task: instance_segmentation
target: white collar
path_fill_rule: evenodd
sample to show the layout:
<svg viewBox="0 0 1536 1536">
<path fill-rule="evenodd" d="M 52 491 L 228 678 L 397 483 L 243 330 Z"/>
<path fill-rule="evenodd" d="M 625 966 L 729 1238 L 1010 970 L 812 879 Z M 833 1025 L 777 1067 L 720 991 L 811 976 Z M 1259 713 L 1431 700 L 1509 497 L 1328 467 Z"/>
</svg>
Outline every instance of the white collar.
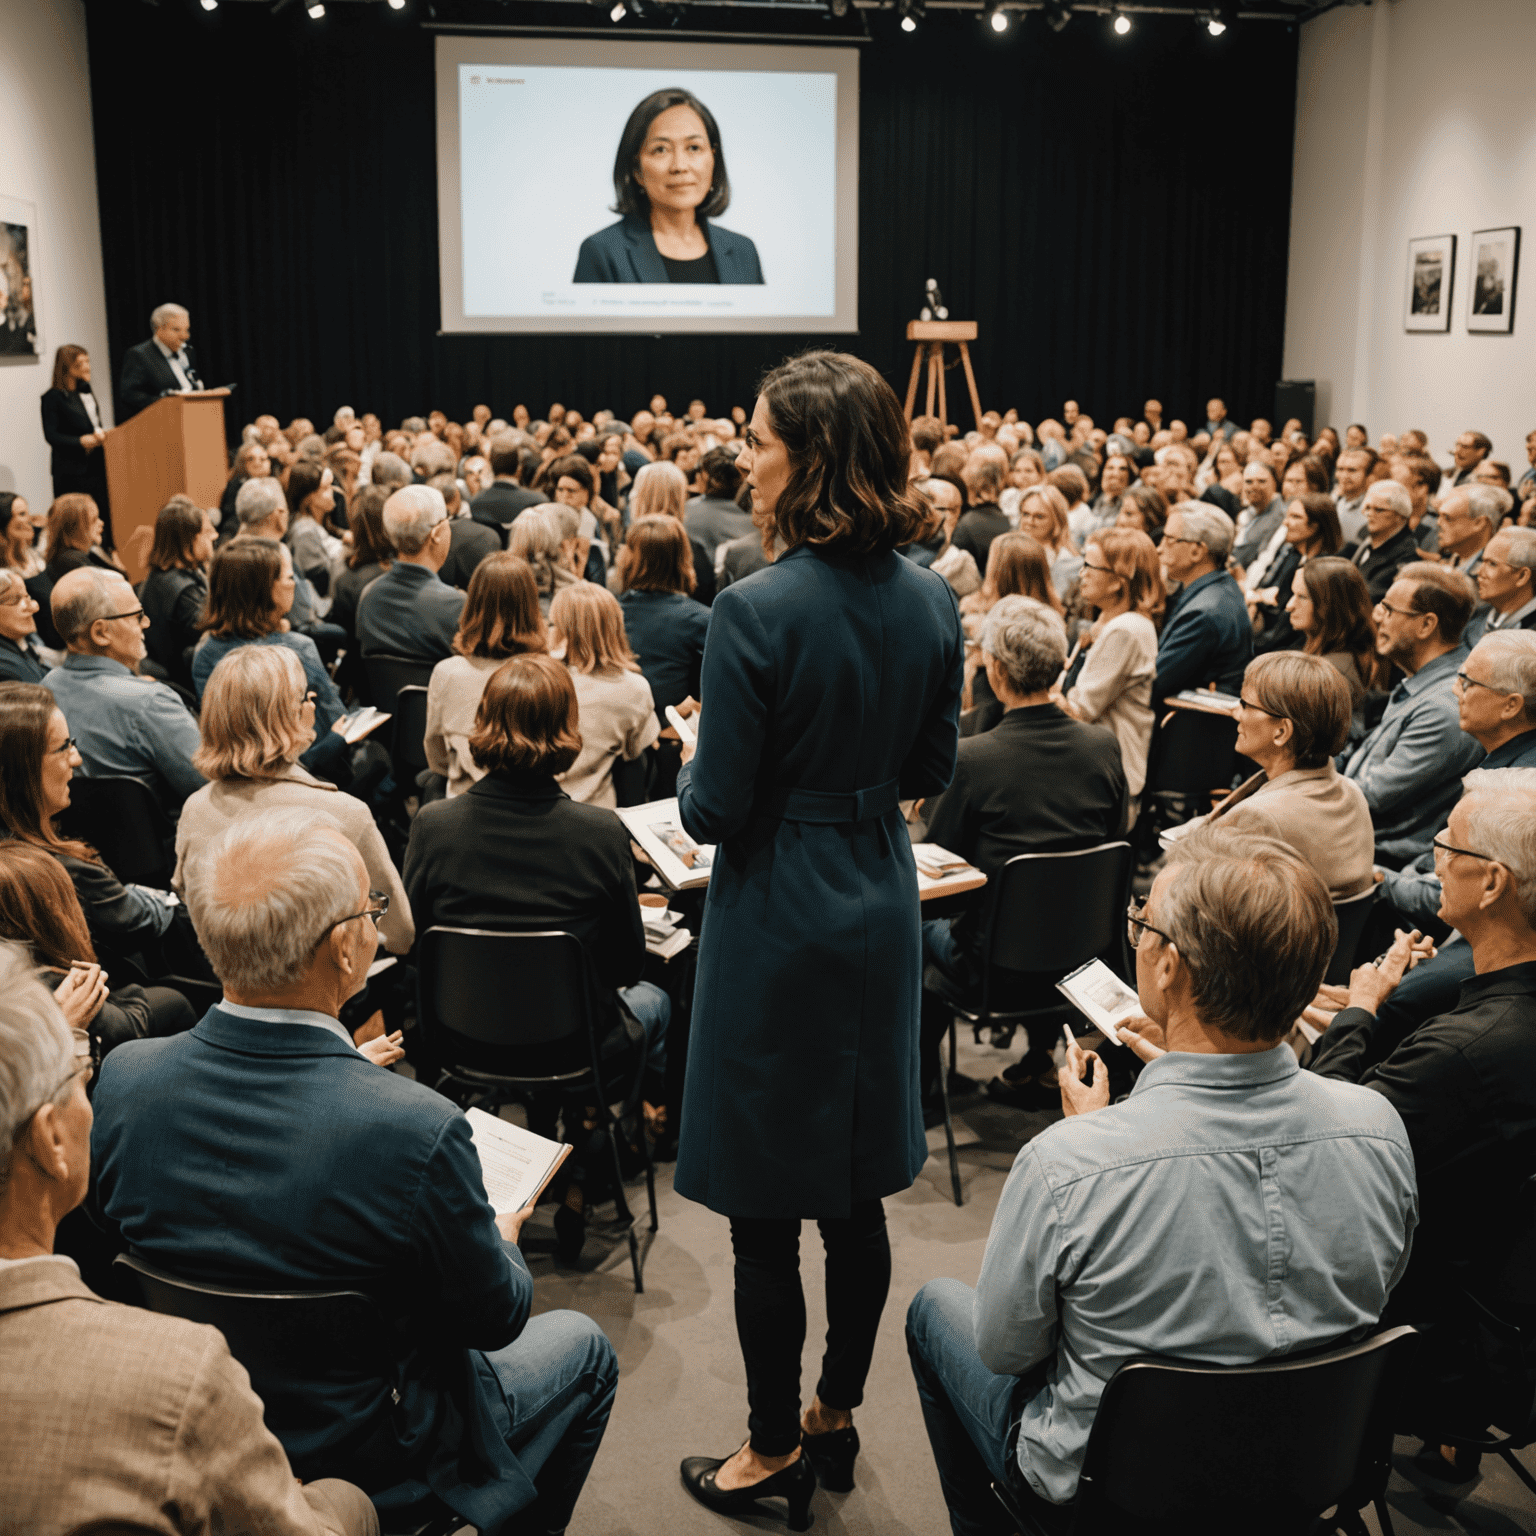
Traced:
<svg viewBox="0 0 1536 1536">
<path fill-rule="evenodd" d="M 345 1027 L 334 1017 L 316 1011 L 280 1008 L 257 1008 L 234 1004 L 225 997 L 218 1004 L 221 1010 L 239 1018 L 262 1022 L 302 1024 L 330 1031 L 355 1049 L 355 1044 Z"/>
</svg>

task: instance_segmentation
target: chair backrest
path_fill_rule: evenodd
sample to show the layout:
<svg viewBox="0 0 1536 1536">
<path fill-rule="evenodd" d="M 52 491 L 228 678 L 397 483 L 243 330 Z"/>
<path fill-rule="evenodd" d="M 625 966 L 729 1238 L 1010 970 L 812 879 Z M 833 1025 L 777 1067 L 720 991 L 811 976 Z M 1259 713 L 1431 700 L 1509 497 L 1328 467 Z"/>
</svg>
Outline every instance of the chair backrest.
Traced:
<svg viewBox="0 0 1536 1536">
<path fill-rule="evenodd" d="M 414 785 L 417 774 L 429 768 L 424 745 L 427 716 L 428 688 L 418 684 L 408 684 L 400 689 L 395 697 L 392 744 L 392 768 L 396 783 L 404 787 Z"/>
<path fill-rule="evenodd" d="M 1182 1528 L 1268 1533 L 1310 1531 L 1315 1518 L 1350 1492 L 1368 1502 L 1377 1473 L 1384 1487 L 1396 1401 L 1405 1361 L 1419 1340 L 1413 1329 L 1399 1326 L 1339 1349 L 1246 1366 L 1216 1366 L 1159 1358 L 1134 1358 L 1121 1366 L 1104 1390 L 1085 1457 L 1080 1502 L 1109 1505 L 1119 1516 L 1145 1521 L 1177 1520 Z"/>
<path fill-rule="evenodd" d="M 552 1062 L 565 1062 L 561 1070 L 576 1071 L 587 1065 L 595 986 L 585 948 L 575 936 L 558 930 L 522 933 L 434 926 L 420 937 L 418 956 L 418 1022 L 427 1054 L 446 1068 L 461 1065 L 478 1072 L 511 1078 L 545 1076 Z"/>
<path fill-rule="evenodd" d="M 90 843 L 119 880 L 168 890 L 174 867 L 172 848 L 176 832 L 150 788 L 139 779 L 128 777 L 87 778 L 77 774 L 70 783 L 71 803 L 58 820 L 63 834 Z"/>
<path fill-rule="evenodd" d="M 1355 962 L 1359 944 L 1372 910 L 1376 895 L 1376 888 L 1374 884 L 1356 896 L 1334 900 L 1333 904 L 1339 932 L 1335 950 L 1324 977 L 1326 984 L 1346 985 Z"/>
<path fill-rule="evenodd" d="M 1161 791 L 1200 795 L 1229 783 L 1232 777 L 1235 761 L 1236 720 L 1232 717 L 1190 709 L 1175 709 L 1155 732 L 1149 759 L 1145 796 Z"/>
<path fill-rule="evenodd" d="M 1017 971 L 1063 974 L 1096 957 L 1120 956 L 1133 864 L 1131 844 L 1120 840 L 1073 852 L 1021 854 L 1009 859 L 996 876 L 990 896 L 988 966 Z"/>
<path fill-rule="evenodd" d="M 363 657 L 363 665 L 371 701 L 379 710 L 394 712 L 397 695 L 402 688 L 415 685 L 424 687 L 429 684 L 435 662 L 422 659 L 383 654 L 376 654 Z"/>
</svg>

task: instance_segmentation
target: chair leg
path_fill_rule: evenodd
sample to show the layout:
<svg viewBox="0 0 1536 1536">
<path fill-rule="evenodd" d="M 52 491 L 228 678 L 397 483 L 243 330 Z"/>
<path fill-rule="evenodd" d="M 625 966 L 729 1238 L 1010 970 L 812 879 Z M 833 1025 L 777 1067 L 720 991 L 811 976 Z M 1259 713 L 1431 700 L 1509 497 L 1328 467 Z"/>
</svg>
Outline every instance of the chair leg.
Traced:
<svg viewBox="0 0 1536 1536">
<path fill-rule="evenodd" d="M 1505 1447 L 1499 1447 L 1498 1453 L 1532 1493 L 1536 1493 L 1536 1481 L 1517 1458 L 1512 1449 Z"/>
<path fill-rule="evenodd" d="M 659 1231 L 659 1223 L 655 1187 L 655 1176 L 654 1163 L 648 1138 L 642 1124 L 641 1131 L 641 1142 L 645 1165 L 651 1232 Z"/>
<path fill-rule="evenodd" d="M 1395 1531 L 1391 1519 L 1384 1492 L 1373 1501 L 1374 1507 L 1381 1536 L 1395 1536 Z"/>
<path fill-rule="evenodd" d="M 955 1018 L 951 1016 L 949 1028 L 949 1062 L 947 1066 L 941 1061 L 940 1083 L 950 1170 L 954 1200 L 957 1207 L 963 1206 L 963 1199 L 953 1127 L 948 1083 L 956 1058 L 956 1027 Z"/>
</svg>

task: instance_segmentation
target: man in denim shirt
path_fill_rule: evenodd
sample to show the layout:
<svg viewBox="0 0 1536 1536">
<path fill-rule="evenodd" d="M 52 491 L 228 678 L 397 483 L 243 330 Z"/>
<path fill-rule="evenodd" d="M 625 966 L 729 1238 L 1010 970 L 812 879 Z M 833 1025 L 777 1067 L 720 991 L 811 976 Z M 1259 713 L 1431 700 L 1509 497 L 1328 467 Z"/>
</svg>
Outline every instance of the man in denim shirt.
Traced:
<svg viewBox="0 0 1536 1536">
<path fill-rule="evenodd" d="M 1440 565 L 1417 561 L 1402 567 L 1376 610 L 1377 650 L 1408 675 L 1393 690 L 1378 726 L 1337 762 L 1342 772 L 1360 785 L 1371 811 L 1376 833 L 1376 863 L 1395 871 L 1429 850 L 1430 840 L 1458 799 L 1462 777 L 1479 763 L 1485 753 L 1476 739 L 1461 732 L 1453 682 L 1469 655 L 1462 636 L 1476 604 L 1475 589 L 1467 576 Z"/>
<path fill-rule="evenodd" d="M 1322 979 L 1338 934 L 1327 889 L 1291 847 L 1275 840 L 1210 828 L 1178 842 L 1132 923 L 1143 1023 L 1125 1038 L 1148 1063 L 1127 1101 L 1110 1107 L 1107 1072 L 1096 1055 L 1074 1048 L 1061 1074 L 1065 1119 L 1024 1145 L 999 1201 L 976 1290 L 950 1278 L 929 1282 L 908 1309 L 908 1347 L 954 1533 L 971 1536 L 1003 1529 L 987 1484 L 1002 1481 L 1046 1530 L 1065 1529 L 1091 1429 L 1105 1384 L 1127 1358 L 1148 1353 L 1233 1366 L 1271 1359 L 1359 1336 L 1377 1321 L 1406 1264 L 1418 1210 L 1413 1161 L 1402 1119 L 1378 1094 L 1302 1072 L 1283 1037 Z"/>
</svg>

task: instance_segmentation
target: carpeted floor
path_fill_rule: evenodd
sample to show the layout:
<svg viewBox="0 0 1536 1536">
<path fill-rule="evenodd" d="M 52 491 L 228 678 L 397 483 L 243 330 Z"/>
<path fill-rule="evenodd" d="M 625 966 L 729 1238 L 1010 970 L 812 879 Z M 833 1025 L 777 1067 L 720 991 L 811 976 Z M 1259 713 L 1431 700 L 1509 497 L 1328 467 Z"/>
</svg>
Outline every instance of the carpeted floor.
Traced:
<svg viewBox="0 0 1536 1536">
<path fill-rule="evenodd" d="M 580 1270 L 562 1269 L 552 1258 L 553 1231 L 546 1207 L 525 1228 L 525 1250 L 536 1278 L 536 1311 L 575 1306 L 600 1321 L 619 1351 L 622 1375 L 614 1416 L 571 1528 L 573 1536 L 722 1536 L 731 1529 L 784 1530 L 783 1502 L 765 1503 L 758 1518 L 728 1522 L 696 1505 L 680 1486 L 677 1463 L 688 1454 L 726 1455 L 746 1438 L 745 1388 L 734 1328 L 729 1237 L 726 1221 L 672 1193 L 667 1165 L 658 1181 L 660 1231 L 646 1240 L 645 1294 L 634 1295 L 627 1246 L 590 1231 Z M 866 1400 L 855 1416 L 863 1446 L 853 1493 L 815 1495 L 815 1529 L 829 1536 L 908 1533 L 942 1536 L 948 1525 L 907 1361 L 903 1335 L 905 1307 L 923 1282 L 938 1275 L 974 1282 L 997 1196 L 1018 1145 L 1056 1118 L 1055 1113 L 1026 1116 L 977 1097 L 967 1102 L 959 1128 L 965 1205 L 957 1210 L 951 1198 L 942 1129 L 929 1135 L 934 1154 L 914 1188 L 886 1202 L 893 1247 L 893 1280 Z M 1398 1471 L 1388 1494 L 1396 1535 L 1527 1536 L 1536 1529 L 1536 1500 L 1503 1464 L 1494 1460 L 1460 1505 L 1437 1508 Z M 821 1254 L 814 1226 L 806 1225 L 803 1246 L 809 1325 L 802 1377 L 807 1395 L 816 1382 L 824 1314 L 820 1292 Z M 1011 1058 L 962 1038 L 960 1070 L 984 1081 Z M 1527 1452 L 1524 1463 L 1536 1472 L 1536 1452 Z M 639 1209 L 644 1199 L 643 1185 L 633 1192 Z"/>
</svg>

